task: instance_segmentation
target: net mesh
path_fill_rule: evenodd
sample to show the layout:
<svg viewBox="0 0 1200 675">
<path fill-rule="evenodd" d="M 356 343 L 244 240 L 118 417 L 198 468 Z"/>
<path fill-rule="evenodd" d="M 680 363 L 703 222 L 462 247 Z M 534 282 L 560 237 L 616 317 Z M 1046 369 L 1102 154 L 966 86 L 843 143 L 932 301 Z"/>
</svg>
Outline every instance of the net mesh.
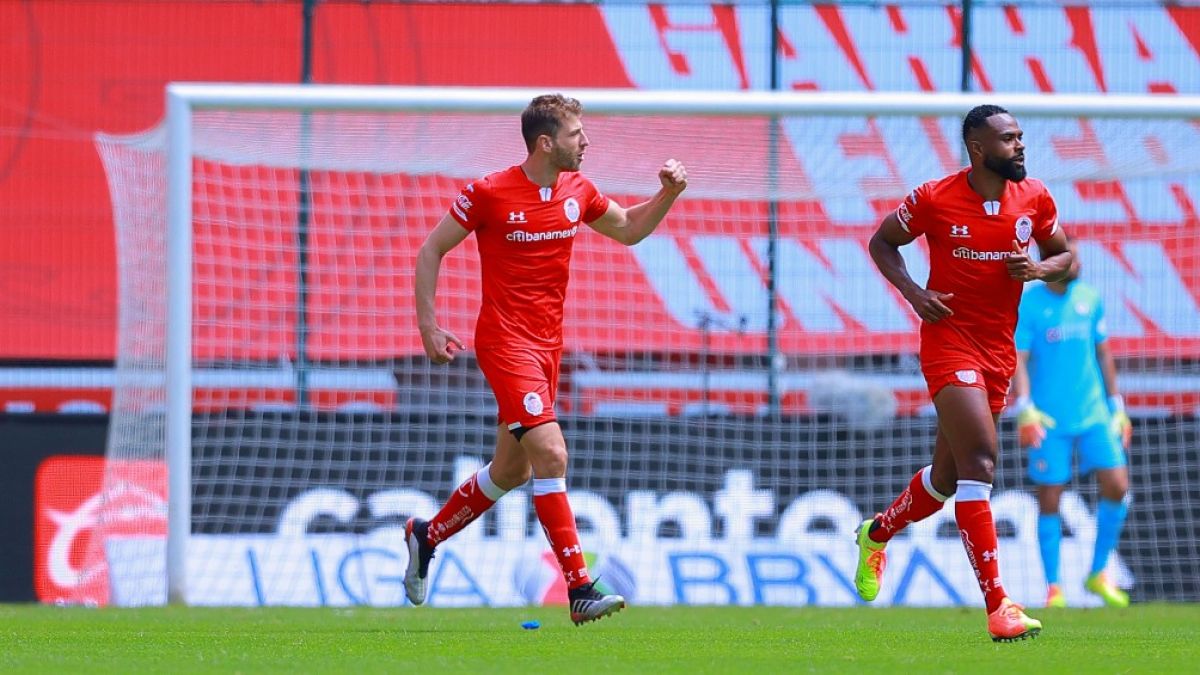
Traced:
<svg viewBox="0 0 1200 675">
<path fill-rule="evenodd" d="M 633 117 L 586 114 L 592 146 L 583 170 L 607 194 L 628 206 L 656 190 L 658 164 L 672 156 L 688 165 L 690 188 L 653 237 L 630 249 L 583 229 L 576 239 L 566 311 L 566 349 L 557 407 L 570 449 L 569 492 L 592 568 L 609 587 L 638 603 L 853 604 L 854 527 L 885 506 L 929 458 L 936 429 L 916 360 L 916 320 L 875 270 L 864 247 L 875 225 L 913 186 L 959 167 L 958 119 L 933 117 Z M 431 516 L 454 487 L 488 460 L 495 441 L 495 404 L 470 351 L 449 366 L 432 366 L 423 355 L 412 302 L 415 252 L 463 183 L 521 161 L 524 152 L 515 115 L 198 111 L 194 114 L 192 523 L 187 559 L 187 600 L 193 604 L 402 604 L 403 520 Z M 1196 599 L 1198 473 L 1196 408 L 1200 323 L 1195 200 L 1200 193 L 1194 122 L 1022 117 L 1032 174 L 1050 185 L 1067 228 L 1079 238 L 1086 279 L 1101 291 L 1137 429 L 1130 457 L 1135 504 L 1109 571 L 1139 599 Z M 97 140 L 112 190 L 120 257 L 120 342 L 101 529 L 91 552 L 97 598 L 126 605 L 165 601 L 164 506 L 165 137 L 158 131 Z M 486 516 L 441 547 L 430 574 L 432 605 L 562 603 L 566 592 L 532 510 L 528 486 L 509 494 Z M 881 603 L 920 604 L 982 603 L 953 525 L 951 508 L 897 538 Z M 995 497 L 1006 586 L 1017 601 L 1038 603 L 1045 593 L 1036 540 L 1037 509 L 1007 420 Z M 479 302 L 478 253 L 472 236 L 442 261 L 437 304 L 440 323 L 470 343 Z M 1095 537 L 1093 480 L 1076 481 L 1064 497 L 1063 583 L 1072 604 L 1094 603 L 1081 589 Z M 768 251 L 771 226 L 777 230 L 777 354 L 768 352 Z M 923 242 L 903 250 L 918 283 L 928 274 Z"/>
</svg>

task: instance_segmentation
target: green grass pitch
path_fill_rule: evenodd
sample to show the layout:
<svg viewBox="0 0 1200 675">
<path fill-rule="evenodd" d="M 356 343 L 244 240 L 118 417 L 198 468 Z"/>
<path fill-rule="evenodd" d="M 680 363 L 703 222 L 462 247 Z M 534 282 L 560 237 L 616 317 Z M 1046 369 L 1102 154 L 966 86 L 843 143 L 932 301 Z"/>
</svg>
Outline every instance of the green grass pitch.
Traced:
<svg viewBox="0 0 1200 675">
<path fill-rule="evenodd" d="M 1200 605 L 1142 605 L 1123 610 L 1037 610 L 1046 627 L 1040 639 L 1011 644 L 991 643 L 981 609 L 694 607 L 631 607 L 616 616 L 577 628 L 568 622 L 565 608 L 444 609 L 296 608 L 244 609 L 188 608 L 101 609 L 0 605 L 0 672 L 71 673 L 287 672 L 292 673 L 593 673 L 606 672 L 783 674 L 795 672 L 960 673 L 1199 672 L 1200 668 Z M 522 621 L 540 620 L 540 630 L 522 630 Z"/>
</svg>

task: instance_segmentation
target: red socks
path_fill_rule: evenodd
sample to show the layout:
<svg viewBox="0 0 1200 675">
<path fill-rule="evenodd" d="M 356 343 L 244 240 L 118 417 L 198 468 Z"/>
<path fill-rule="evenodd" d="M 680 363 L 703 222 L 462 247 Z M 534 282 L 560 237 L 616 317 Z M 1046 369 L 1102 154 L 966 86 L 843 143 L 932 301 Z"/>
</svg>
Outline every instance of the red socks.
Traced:
<svg viewBox="0 0 1200 675">
<path fill-rule="evenodd" d="M 429 521 L 427 540 L 431 545 L 436 546 L 464 528 L 484 513 L 502 496 L 508 492 L 495 485 L 490 478 L 490 462 L 455 490 L 441 510 Z"/>
<path fill-rule="evenodd" d="M 591 582 L 579 540 L 574 516 L 567 498 L 565 478 L 534 479 L 534 507 L 554 554 L 558 561 L 569 590 Z M 467 526 L 490 508 L 506 492 L 490 480 L 490 463 L 457 488 L 440 511 L 430 520 L 427 538 L 431 545 L 436 546 Z"/>
<path fill-rule="evenodd" d="M 878 517 L 868 533 L 870 539 L 878 543 L 885 543 L 911 523 L 920 521 L 939 511 L 948 497 L 940 494 L 933 487 L 929 475 L 932 467 L 928 466 L 915 473 L 907 488 L 903 490 L 891 506 Z"/>
<path fill-rule="evenodd" d="M 991 485 L 980 481 L 958 480 L 955 504 L 956 520 L 967 556 L 975 572 L 989 614 L 997 609 L 1006 595 L 1000 579 L 998 560 L 998 540 L 990 504 Z M 947 497 L 934 490 L 929 475 L 932 468 L 927 466 L 917 473 L 891 506 L 876 519 L 868 534 L 871 540 L 880 543 L 886 542 L 908 525 L 926 518 L 940 510 Z"/>
<path fill-rule="evenodd" d="M 536 513 L 552 549 L 558 561 L 569 590 L 591 582 L 577 532 L 575 519 L 567 498 L 565 478 L 535 479 L 533 500 Z"/>
<path fill-rule="evenodd" d="M 998 560 L 998 540 L 989 500 L 992 485 L 977 481 L 959 480 L 956 496 L 955 515 L 960 534 L 968 559 L 974 570 L 989 614 L 997 609 L 1006 595 L 1000 580 Z"/>
</svg>

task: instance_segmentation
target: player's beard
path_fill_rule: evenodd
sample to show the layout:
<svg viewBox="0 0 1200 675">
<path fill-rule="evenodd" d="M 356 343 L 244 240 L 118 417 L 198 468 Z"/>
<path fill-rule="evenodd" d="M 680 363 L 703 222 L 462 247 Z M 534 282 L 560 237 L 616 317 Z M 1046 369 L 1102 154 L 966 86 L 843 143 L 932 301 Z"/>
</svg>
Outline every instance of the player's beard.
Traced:
<svg viewBox="0 0 1200 675">
<path fill-rule="evenodd" d="M 578 152 L 574 152 L 563 147 L 555 146 L 552 152 L 551 158 L 554 165 L 561 171 L 573 172 L 579 170 L 581 162 Z"/>
<path fill-rule="evenodd" d="M 1015 158 L 1009 158 L 1005 159 L 989 155 L 984 158 L 984 166 L 1007 180 L 1014 182 L 1020 182 L 1026 178 L 1027 173 L 1025 167 L 1021 164 L 1016 163 Z"/>
</svg>

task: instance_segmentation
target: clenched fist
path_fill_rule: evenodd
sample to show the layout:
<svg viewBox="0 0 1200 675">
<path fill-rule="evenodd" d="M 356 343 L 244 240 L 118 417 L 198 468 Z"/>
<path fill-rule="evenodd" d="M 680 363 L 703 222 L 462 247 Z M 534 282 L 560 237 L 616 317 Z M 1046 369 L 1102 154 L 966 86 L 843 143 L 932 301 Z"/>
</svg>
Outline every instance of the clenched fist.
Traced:
<svg viewBox="0 0 1200 675">
<path fill-rule="evenodd" d="M 687 185 L 687 171 L 685 166 L 680 162 L 674 159 L 667 159 L 659 170 L 658 175 L 661 183 L 663 187 L 676 193 L 677 194 L 683 191 Z"/>
</svg>

